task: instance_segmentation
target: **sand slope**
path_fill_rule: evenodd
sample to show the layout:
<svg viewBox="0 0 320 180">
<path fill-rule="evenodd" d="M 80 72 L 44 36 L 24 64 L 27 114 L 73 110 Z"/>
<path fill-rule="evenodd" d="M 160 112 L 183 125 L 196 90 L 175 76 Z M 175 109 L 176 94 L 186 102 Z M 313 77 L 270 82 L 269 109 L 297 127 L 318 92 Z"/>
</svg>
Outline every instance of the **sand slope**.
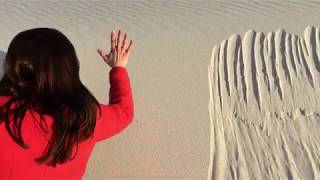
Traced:
<svg viewBox="0 0 320 180">
<path fill-rule="evenodd" d="M 274 31 L 280 26 L 288 32 L 300 35 L 308 24 L 319 27 L 320 7 L 320 1 L 253 1 L 225 0 L 209 1 L 205 0 L 163 1 L 132 0 L 124 1 L 115 0 L 101 1 L 86 1 L 82 0 L 62 1 L 17 1 L 7 0 L 0 3 L 0 22 L 1 26 L 0 41 L 0 52 L 6 53 L 9 43 L 16 33 L 29 28 L 38 27 L 53 27 L 59 29 L 68 36 L 76 48 L 80 63 L 80 75 L 83 82 L 101 102 L 107 103 L 109 86 L 108 77 L 109 68 L 100 58 L 95 50 L 99 47 L 108 49 L 110 45 L 109 40 L 109 33 L 112 29 L 121 28 L 127 31 L 130 38 L 134 41 L 136 45 L 128 64 L 136 110 L 134 121 L 126 131 L 96 146 L 89 160 L 86 173 L 84 179 L 93 180 L 108 179 L 143 179 L 152 180 L 157 179 L 202 180 L 207 179 L 210 159 L 210 120 L 208 108 L 209 90 L 207 69 L 210 60 L 213 46 L 232 34 L 237 33 L 242 35 L 249 29 L 265 32 Z"/>
<path fill-rule="evenodd" d="M 286 178 L 299 179 L 320 179 L 320 147 L 319 80 L 320 64 L 319 60 L 320 54 L 320 33 L 319 28 L 307 26 L 303 37 L 288 33 L 282 29 L 266 34 L 252 30 L 247 31 L 243 37 L 235 34 L 228 39 L 217 45 L 213 48 L 211 63 L 209 67 L 210 101 L 209 107 L 211 119 L 211 151 L 212 155 L 209 170 L 209 176 L 213 179 L 282 179 Z"/>
</svg>

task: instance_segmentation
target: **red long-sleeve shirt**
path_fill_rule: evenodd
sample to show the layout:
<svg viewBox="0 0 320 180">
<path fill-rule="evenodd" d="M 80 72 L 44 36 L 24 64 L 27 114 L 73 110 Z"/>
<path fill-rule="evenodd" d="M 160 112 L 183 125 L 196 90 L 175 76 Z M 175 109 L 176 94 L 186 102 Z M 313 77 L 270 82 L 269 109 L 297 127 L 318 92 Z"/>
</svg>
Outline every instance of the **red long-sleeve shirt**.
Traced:
<svg viewBox="0 0 320 180">
<path fill-rule="evenodd" d="M 77 180 L 81 179 L 85 172 L 88 159 L 96 143 L 111 137 L 124 130 L 133 120 L 134 106 L 129 77 L 126 68 L 117 66 L 112 68 L 109 73 L 110 86 L 109 97 L 109 105 L 100 104 L 102 115 L 100 116 L 97 110 L 97 119 L 95 131 L 92 139 L 89 139 L 79 144 L 78 154 L 75 159 L 64 164 L 58 164 L 55 168 L 37 164 L 34 160 L 35 157 L 39 157 L 43 152 L 48 140 L 48 135 L 44 135 L 36 126 L 34 121 L 39 120 L 39 114 L 32 115 L 28 110 L 23 121 L 22 130 L 22 136 L 24 140 L 31 148 L 24 149 L 15 143 L 8 134 L 3 123 L 0 126 L 0 180 L 44 180 L 48 179 L 55 180 Z M 44 115 L 49 128 L 54 120 L 50 116 Z M 3 105 L 10 96 L 2 96 L 0 99 L 0 105 Z M 75 152 L 76 148 L 72 151 Z"/>
</svg>

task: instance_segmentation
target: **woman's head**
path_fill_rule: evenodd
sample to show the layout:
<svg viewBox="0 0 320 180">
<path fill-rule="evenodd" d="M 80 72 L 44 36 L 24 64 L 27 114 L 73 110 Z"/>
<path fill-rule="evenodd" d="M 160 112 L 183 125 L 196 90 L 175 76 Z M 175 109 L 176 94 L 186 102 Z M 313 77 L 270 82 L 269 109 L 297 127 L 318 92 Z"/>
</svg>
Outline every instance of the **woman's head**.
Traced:
<svg viewBox="0 0 320 180">
<path fill-rule="evenodd" d="M 24 142 L 21 136 L 21 124 L 25 113 L 28 109 L 36 111 L 41 115 L 46 114 L 51 115 L 54 119 L 53 134 L 51 140 L 48 144 L 46 154 L 36 161 L 40 163 L 51 159 L 50 165 L 55 166 L 56 163 L 63 163 L 70 158 L 73 145 L 92 136 L 95 126 L 97 108 L 99 103 L 86 87 L 81 83 L 79 75 L 79 62 L 74 47 L 65 35 L 56 29 L 48 28 L 36 28 L 20 32 L 13 39 L 10 44 L 5 58 L 4 67 L 4 75 L 0 83 L 0 96 L 9 96 L 11 97 L 5 105 L 1 109 L 2 115 L 0 120 L 5 122 L 7 130 L 10 135 L 17 143 L 23 147 L 28 147 Z M 11 126 L 8 117 L 9 110 L 12 103 L 17 105 L 14 111 L 14 124 L 20 124 Z M 14 129 L 18 128 L 18 134 Z"/>
<path fill-rule="evenodd" d="M 35 95 L 43 95 L 45 94 L 49 96 L 53 95 L 69 93 L 77 88 L 76 86 L 80 85 L 79 72 L 79 63 L 73 46 L 69 40 L 59 31 L 55 29 L 45 28 L 35 28 L 37 29 L 32 29 L 21 32 L 14 37 L 9 46 L 4 65 L 5 70 L 5 74 L 4 78 L 12 83 L 12 84 L 21 96 L 29 96 L 31 93 Z"/>
</svg>

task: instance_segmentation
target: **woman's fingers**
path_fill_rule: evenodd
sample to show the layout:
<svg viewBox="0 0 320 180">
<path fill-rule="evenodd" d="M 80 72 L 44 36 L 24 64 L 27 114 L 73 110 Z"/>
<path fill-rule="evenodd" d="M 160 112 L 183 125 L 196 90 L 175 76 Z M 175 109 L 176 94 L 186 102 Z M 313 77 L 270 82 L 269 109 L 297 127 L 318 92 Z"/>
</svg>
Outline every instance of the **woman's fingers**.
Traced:
<svg viewBox="0 0 320 180">
<path fill-rule="evenodd" d="M 129 54 L 131 52 L 132 46 L 132 40 L 130 40 L 130 43 L 128 47 L 125 52 Z"/>
<path fill-rule="evenodd" d="M 108 57 L 108 55 L 106 53 L 99 49 L 97 49 L 98 54 L 104 59 L 102 60 L 106 60 Z"/>
<path fill-rule="evenodd" d="M 99 49 L 97 49 L 98 54 L 103 58 L 103 52 Z"/>
<path fill-rule="evenodd" d="M 97 49 L 97 51 L 101 57 L 104 62 L 108 63 L 108 61 L 109 55 L 100 49 Z"/>
<path fill-rule="evenodd" d="M 114 31 L 112 29 L 111 36 L 111 48 L 110 52 L 112 52 L 112 49 L 114 49 L 116 45 L 116 39 L 114 35 Z"/>
<path fill-rule="evenodd" d="M 112 67 L 112 66 L 117 65 L 125 66 L 127 64 L 128 58 L 132 50 L 133 46 L 133 42 L 131 39 L 127 48 L 126 48 L 127 34 L 126 32 L 122 33 L 124 34 L 123 36 L 125 37 L 121 37 L 121 31 L 119 28 L 117 35 L 119 36 L 115 37 L 115 30 L 112 30 L 111 35 L 111 47 L 109 53 L 103 50 L 98 48 L 97 51 L 98 53 L 107 64 Z"/>
<path fill-rule="evenodd" d="M 125 33 L 124 38 L 122 43 L 121 50 L 125 49 L 124 48 L 127 36 L 127 33 Z"/>
<path fill-rule="evenodd" d="M 117 50 L 119 53 L 120 48 L 119 47 L 120 43 L 121 31 L 119 28 L 118 34 L 116 48 L 117 46 Z"/>
</svg>

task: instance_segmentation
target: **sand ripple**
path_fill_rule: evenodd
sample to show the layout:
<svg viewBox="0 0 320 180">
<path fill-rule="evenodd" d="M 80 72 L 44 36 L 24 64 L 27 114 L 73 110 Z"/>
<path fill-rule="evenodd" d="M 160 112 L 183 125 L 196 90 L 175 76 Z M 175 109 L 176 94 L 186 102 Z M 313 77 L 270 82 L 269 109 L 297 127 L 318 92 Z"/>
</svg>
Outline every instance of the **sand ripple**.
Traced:
<svg viewBox="0 0 320 180">
<path fill-rule="evenodd" d="M 209 109 L 212 123 L 211 131 L 212 163 L 209 170 L 210 178 L 215 179 L 287 179 L 320 179 L 320 165 L 320 98 L 319 94 L 320 86 L 319 76 L 320 72 L 320 29 L 309 25 L 305 30 L 303 37 L 288 33 L 282 29 L 266 34 L 252 30 L 246 32 L 243 38 L 235 34 L 214 47 L 209 71 L 210 96 L 211 96 Z"/>
</svg>

